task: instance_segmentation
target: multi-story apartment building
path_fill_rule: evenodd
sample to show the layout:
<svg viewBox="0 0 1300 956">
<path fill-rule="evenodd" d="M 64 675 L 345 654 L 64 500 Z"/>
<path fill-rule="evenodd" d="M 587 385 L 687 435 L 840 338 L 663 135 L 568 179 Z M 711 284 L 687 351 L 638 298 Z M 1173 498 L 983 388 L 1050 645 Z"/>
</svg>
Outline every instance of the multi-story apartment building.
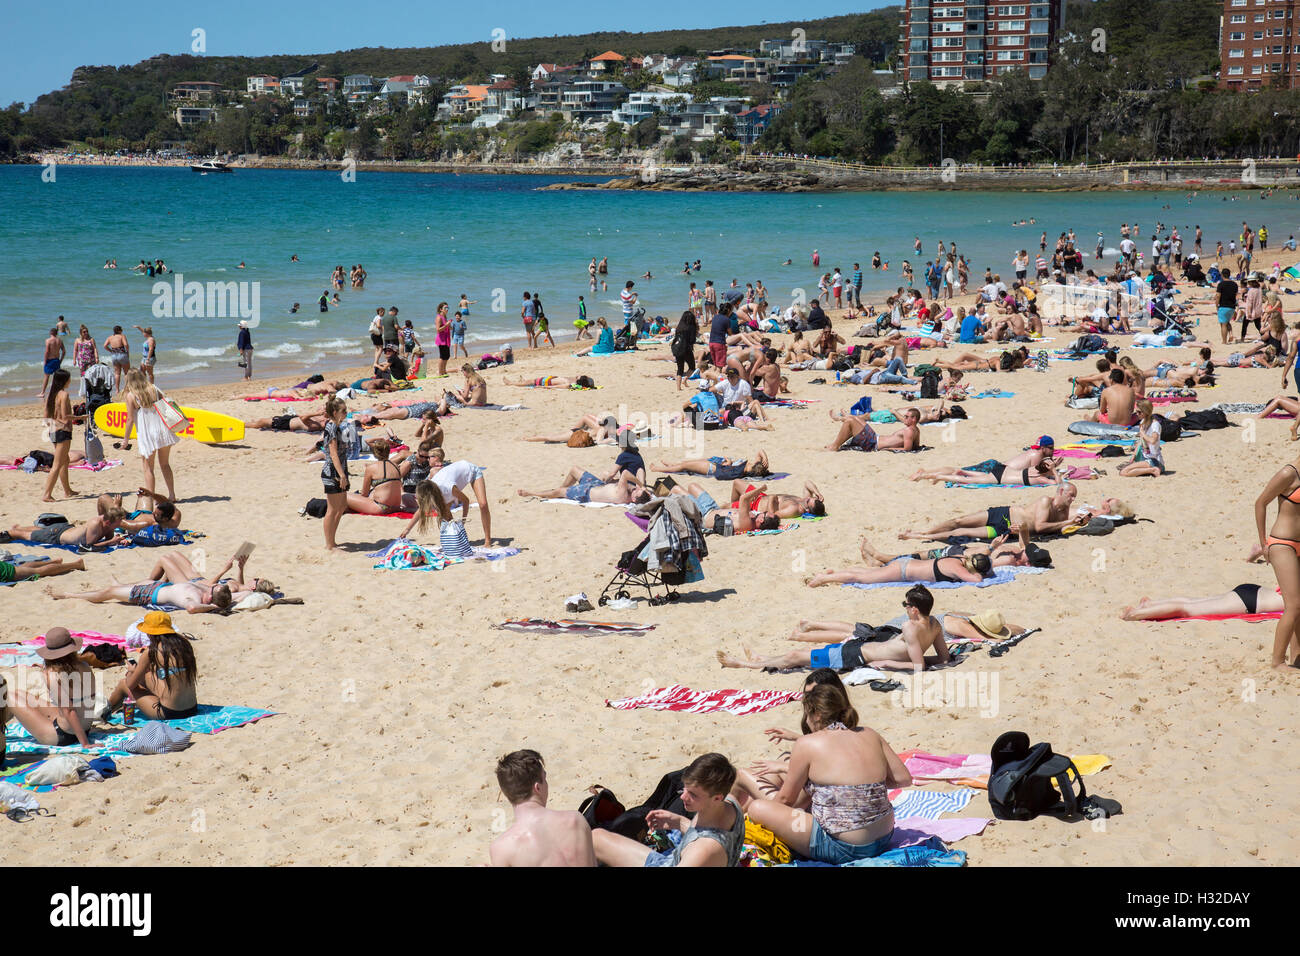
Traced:
<svg viewBox="0 0 1300 956">
<path fill-rule="evenodd" d="M 1024 69 L 1033 80 L 1046 76 L 1050 54 L 1063 23 L 1065 0 L 1042 0 L 1011 3 L 976 0 L 906 0 L 900 27 L 899 66 L 901 78 L 908 82 L 927 80 L 942 85 L 989 81 L 1006 72 Z"/>
<path fill-rule="evenodd" d="M 1234 90 L 1257 90 L 1267 86 L 1288 89 L 1300 88 L 1300 8 L 1299 0 L 1224 0 L 1224 9 L 1220 26 L 1220 86 Z"/>
</svg>

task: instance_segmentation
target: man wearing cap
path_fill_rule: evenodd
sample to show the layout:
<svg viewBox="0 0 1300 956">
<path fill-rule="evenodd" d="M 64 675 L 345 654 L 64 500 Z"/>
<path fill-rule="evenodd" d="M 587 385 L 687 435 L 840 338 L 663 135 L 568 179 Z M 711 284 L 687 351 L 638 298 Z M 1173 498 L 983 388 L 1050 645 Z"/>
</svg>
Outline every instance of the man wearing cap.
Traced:
<svg viewBox="0 0 1300 956">
<path fill-rule="evenodd" d="M 82 638 L 72 635 L 65 627 L 52 627 L 45 633 L 44 646 L 34 649 L 44 663 L 45 693 L 29 694 L 25 688 L 9 688 L 4 677 L 0 677 L 0 690 L 4 704 L 0 709 L 3 716 L 16 718 L 37 743 L 47 747 L 90 746 L 89 723 L 93 718 L 94 676 L 89 666 L 76 658 L 82 647 Z"/>
<path fill-rule="evenodd" d="M 250 379 L 252 375 L 252 360 L 253 346 L 247 321 L 242 320 L 238 323 L 239 329 L 237 340 L 237 348 L 241 356 L 240 366 L 244 368 L 244 379 Z"/>
</svg>

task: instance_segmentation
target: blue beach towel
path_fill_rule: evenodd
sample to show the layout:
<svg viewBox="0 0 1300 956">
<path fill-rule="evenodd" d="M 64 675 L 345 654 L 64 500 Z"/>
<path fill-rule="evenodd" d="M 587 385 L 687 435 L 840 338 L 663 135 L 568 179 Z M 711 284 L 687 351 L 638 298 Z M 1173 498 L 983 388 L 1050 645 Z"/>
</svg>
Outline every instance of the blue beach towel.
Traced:
<svg viewBox="0 0 1300 956">
<path fill-rule="evenodd" d="M 965 865 L 967 854 L 963 851 L 951 850 L 937 837 L 932 837 L 925 842 L 912 846 L 888 850 L 875 857 L 844 864 L 849 867 L 960 867 Z M 828 867 L 832 864 L 803 860 L 781 866 L 807 867 Z"/>
<path fill-rule="evenodd" d="M 1008 583 L 1014 580 L 1017 576 L 1027 574 L 1040 574 L 1050 569 L 1043 568 L 1010 566 L 995 568 L 993 574 L 979 582 L 948 582 L 924 583 L 928 589 L 953 589 L 968 586 L 982 588 Z M 910 587 L 917 583 L 912 581 L 900 581 L 868 584 L 860 583 L 845 583 L 844 587 L 868 590 Z"/>
</svg>

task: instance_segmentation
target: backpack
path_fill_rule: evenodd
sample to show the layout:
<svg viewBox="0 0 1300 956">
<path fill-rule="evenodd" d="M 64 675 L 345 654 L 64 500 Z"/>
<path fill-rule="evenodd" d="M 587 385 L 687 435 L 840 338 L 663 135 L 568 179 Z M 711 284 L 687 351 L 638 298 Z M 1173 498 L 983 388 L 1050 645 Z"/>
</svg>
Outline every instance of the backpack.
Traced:
<svg viewBox="0 0 1300 956">
<path fill-rule="evenodd" d="M 939 373 L 935 370 L 928 370 L 921 375 L 920 397 L 923 399 L 935 399 L 939 398 Z"/>
<path fill-rule="evenodd" d="M 1185 412 L 1179 422 L 1182 428 L 1192 431 L 1212 430 L 1226 428 L 1230 425 L 1223 410 L 1214 408 Z"/>
<path fill-rule="evenodd" d="M 663 776 L 652 795 L 641 805 L 627 810 L 608 823 L 601 827 L 643 843 L 647 830 L 644 817 L 652 810 L 663 809 L 689 818 L 691 814 L 687 811 L 680 798 L 684 768 Z"/>
<path fill-rule="evenodd" d="M 1180 423 L 1171 420 L 1162 415 L 1157 414 L 1152 417 L 1159 423 L 1161 434 L 1161 441 L 1166 442 L 1177 441 L 1181 435 L 1182 427 Z"/>
<path fill-rule="evenodd" d="M 304 507 L 304 513 L 309 516 L 316 518 L 323 518 L 326 513 L 328 505 L 327 501 L 322 498 L 311 498 Z"/>
<path fill-rule="evenodd" d="M 995 818 L 1002 820 L 1029 820 L 1042 813 L 1064 811 L 1064 816 L 1073 817 L 1082 813 L 1090 804 L 1085 786 L 1071 758 L 1054 753 L 1049 743 L 1030 744 L 1029 737 L 1020 731 L 1003 733 L 993 745 L 991 751 L 992 763 L 988 786 L 989 803 Z M 1068 773 L 1073 772 L 1073 781 Z"/>
<path fill-rule="evenodd" d="M 591 788 L 592 795 L 586 798 L 579 807 L 579 812 L 593 829 L 607 829 L 610 823 L 625 814 L 625 808 L 612 792 L 598 784 Z"/>
</svg>

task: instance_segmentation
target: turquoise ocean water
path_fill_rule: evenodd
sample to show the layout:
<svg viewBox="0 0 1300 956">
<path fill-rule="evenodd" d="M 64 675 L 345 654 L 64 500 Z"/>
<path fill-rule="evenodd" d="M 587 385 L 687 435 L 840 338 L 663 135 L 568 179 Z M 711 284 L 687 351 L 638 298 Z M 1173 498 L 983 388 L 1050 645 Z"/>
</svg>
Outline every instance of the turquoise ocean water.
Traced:
<svg viewBox="0 0 1300 956">
<path fill-rule="evenodd" d="M 1037 252 L 1039 234 L 1075 230 L 1089 259 L 1100 230 L 1112 262 L 1121 222 L 1140 223 L 1145 251 L 1157 219 L 1188 236 L 1201 224 L 1207 253 L 1239 232 L 1242 220 L 1270 228 L 1270 249 L 1255 259 L 1257 268 L 1300 259 L 1278 247 L 1299 228 L 1300 206 L 1289 193 L 1227 201 L 1222 193 L 1149 192 L 1145 193 L 692 193 L 536 190 L 558 177 L 359 172 L 352 183 L 331 172 L 248 170 L 205 177 L 184 168 L 57 167 L 54 182 L 44 182 L 40 166 L 0 166 L 0 403 L 30 401 L 40 384 L 41 343 L 59 313 L 75 331 L 84 322 L 100 345 L 116 323 L 127 329 L 135 365 L 143 341 L 132 325 L 153 326 L 159 345 L 157 377 L 163 387 L 237 379 L 236 317 L 155 318 L 153 281 L 128 271 L 141 259 L 161 258 L 188 282 L 258 282 L 261 322 L 253 332 L 259 375 L 272 366 L 290 370 L 365 364 L 371 352 L 366 330 L 377 306 L 395 305 L 429 341 L 437 302 L 476 299 L 469 318 L 470 345 L 513 338 L 516 350 L 523 344 L 518 305 L 523 290 L 541 292 L 554 335 L 570 338 L 579 294 L 587 297 L 589 317 L 618 315 L 618 290 L 632 278 L 648 312 L 675 319 L 685 305 L 688 282 L 765 281 L 772 303 L 787 304 L 797 288 L 815 295 L 818 275 L 838 265 L 848 276 L 855 260 L 865 267 L 864 290 L 882 293 L 900 284 L 903 259 L 919 269 L 943 238 L 971 258 L 975 280 L 987 265 L 1008 279 L 1015 249 Z M 370 275 L 364 291 L 342 290 L 342 304 L 322 315 L 316 304 L 334 266 L 362 263 Z M 591 256 L 609 257 L 609 291 L 589 293 L 586 268 Z M 872 272 L 869 261 L 876 250 L 892 264 L 889 272 Z M 704 269 L 690 278 L 680 275 L 683 261 L 699 259 Z M 1011 222 L 1032 216 L 1038 225 L 1013 228 Z M 924 241 L 920 257 L 911 250 L 916 234 Z M 117 258 L 117 271 L 101 269 L 107 258 Z M 821 253 L 821 269 L 811 266 L 812 249 Z"/>
</svg>

